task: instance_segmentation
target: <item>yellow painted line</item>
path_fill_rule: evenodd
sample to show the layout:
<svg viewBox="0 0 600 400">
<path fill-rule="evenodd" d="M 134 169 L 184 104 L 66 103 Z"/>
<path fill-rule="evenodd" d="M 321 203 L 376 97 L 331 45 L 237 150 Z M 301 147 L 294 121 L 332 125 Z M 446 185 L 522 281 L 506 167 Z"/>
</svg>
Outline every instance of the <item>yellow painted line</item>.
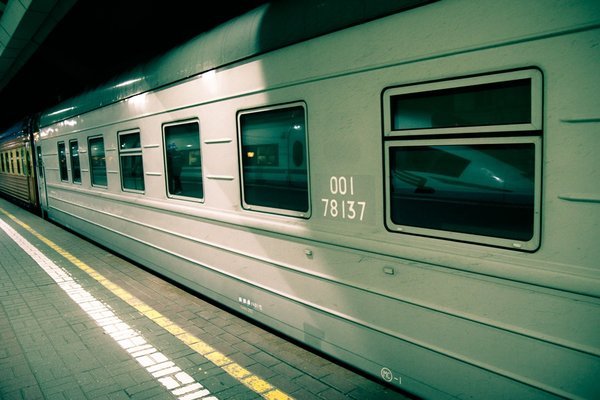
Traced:
<svg viewBox="0 0 600 400">
<path fill-rule="evenodd" d="M 259 378 L 255 375 L 252 375 L 245 378 L 240 381 L 243 383 L 254 391 L 258 393 L 265 393 L 274 389 L 274 387 L 264 380 Z"/>
<path fill-rule="evenodd" d="M 197 337 L 191 334 L 153 308 L 109 280 L 73 255 L 56 244 L 4 209 L 0 208 L 0 211 L 19 225 L 87 274 L 145 316 L 172 334 L 189 347 L 212 362 L 238 381 L 267 400 L 294 400 L 291 396 L 276 388 L 263 379 L 247 370 Z"/>
<path fill-rule="evenodd" d="M 232 376 L 239 380 L 240 380 L 252 374 L 249 371 L 242 367 L 236 364 L 228 364 L 223 367 L 223 369 L 229 373 Z"/>
<path fill-rule="evenodd" d="M 207 354 L 211 353 L 215 351 L 212 347 L 204 342 L 195 342 L 197 343 L 190 344 L 189 347 L 190 347 L 203 356 Z"/>
<path fill-rule="evenodd" d="M 64 268 L 57 265 L 13 228 L 2 218 L 0 218 L 0 229 L 36 263 L 56 284 L 64 293 L 108 335 L 159 383 L 173 395 L 186 394 L 178 400 L 188 400 L 201 398 L 208 399 L 217 399 L 210 391 L 183 370 L 165 354 L 161 352 L 144 338 L 141 334 L 133 329 L 106 305 L 89 292 Z"/>
</svg>

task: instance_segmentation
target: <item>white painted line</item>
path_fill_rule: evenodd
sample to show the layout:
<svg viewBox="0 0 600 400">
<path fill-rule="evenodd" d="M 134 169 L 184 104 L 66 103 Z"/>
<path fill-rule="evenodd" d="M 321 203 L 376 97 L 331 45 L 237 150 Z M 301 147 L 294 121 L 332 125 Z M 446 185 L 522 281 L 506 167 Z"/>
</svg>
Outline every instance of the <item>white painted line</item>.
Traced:
<svg viewBox="0 0 600 400">
<path fill-rule="evenodd" d="M 200 399 L 205 400 L 219 400 L 206 389 L 145 340 L 145 338 L 117 316 L 113 312 L 107 305 L 98 300 L 80 285 L 75 280 L 68 272 L 54 263 L 5 222 L 0 218 L 0 228 L 36 262 L 58 285 L 73 301 L 77 304 L 124 349 L 162 385 L 175 396 L 182 400 Z"/>
</svg>

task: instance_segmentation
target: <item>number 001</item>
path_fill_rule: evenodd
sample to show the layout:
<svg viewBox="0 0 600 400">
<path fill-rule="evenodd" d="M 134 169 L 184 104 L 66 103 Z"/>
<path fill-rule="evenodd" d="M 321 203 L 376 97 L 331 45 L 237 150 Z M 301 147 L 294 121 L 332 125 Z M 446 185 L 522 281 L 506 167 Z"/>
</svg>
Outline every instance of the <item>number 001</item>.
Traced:
<svg viewBox="0 0 600 400">
<path fill-rule="evenodd" d="M 336 194 L 344 195 L 348 194 L 350 195 L 354 195 L 354 185 L 353 181 L 354 181 L 353 177 L 347 178 L 343 176 L 338 177 L 334 176 L 331 176 L 330 181 L 330 193 L 335 195 Z"/>
</svg>

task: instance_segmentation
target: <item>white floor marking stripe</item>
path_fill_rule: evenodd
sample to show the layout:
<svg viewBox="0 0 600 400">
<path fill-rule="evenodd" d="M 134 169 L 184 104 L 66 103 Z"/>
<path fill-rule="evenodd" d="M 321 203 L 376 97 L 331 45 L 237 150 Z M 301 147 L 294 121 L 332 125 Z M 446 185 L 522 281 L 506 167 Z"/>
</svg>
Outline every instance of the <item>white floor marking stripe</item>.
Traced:
<svg viewBox="0 0 600 400">
<path fill-rule="evenodd" d="M 163 354 L 146 341 L 142 336 L 112 312 L 108 306 L 98 300 L 75 281 L 73 277 L 65 270 L 57 265 L 49 259 L 22 236 L 0 218 L 0 228 L 36 262 L 58 285 L 72 300 L 76 303 L 125 350 L 161 384 L 175 396 L 186 394 L 178 399 L 183 400 L 193 399 L 212 400 L 217 400 L 216 396 L 211 396 L 209 391 L 178 367 Z"/>
</svg>

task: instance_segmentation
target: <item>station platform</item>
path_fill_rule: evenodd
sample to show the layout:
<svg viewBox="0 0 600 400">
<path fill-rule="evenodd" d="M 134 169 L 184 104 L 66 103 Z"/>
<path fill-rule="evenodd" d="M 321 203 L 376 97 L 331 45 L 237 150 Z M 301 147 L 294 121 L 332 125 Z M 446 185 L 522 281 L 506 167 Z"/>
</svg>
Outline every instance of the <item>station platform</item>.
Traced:
<svg viewBox="0 0 600 400">
<path fill-rule="evenodd" d="M 249 399 L 360 399 L 393 400 L 410 398 L 397 391 L 290 341 L 202 298 L 199 294 L 188 291 L 0 198 L 0 399 L 180 399 L 184 400 Z"/>
</svg>

